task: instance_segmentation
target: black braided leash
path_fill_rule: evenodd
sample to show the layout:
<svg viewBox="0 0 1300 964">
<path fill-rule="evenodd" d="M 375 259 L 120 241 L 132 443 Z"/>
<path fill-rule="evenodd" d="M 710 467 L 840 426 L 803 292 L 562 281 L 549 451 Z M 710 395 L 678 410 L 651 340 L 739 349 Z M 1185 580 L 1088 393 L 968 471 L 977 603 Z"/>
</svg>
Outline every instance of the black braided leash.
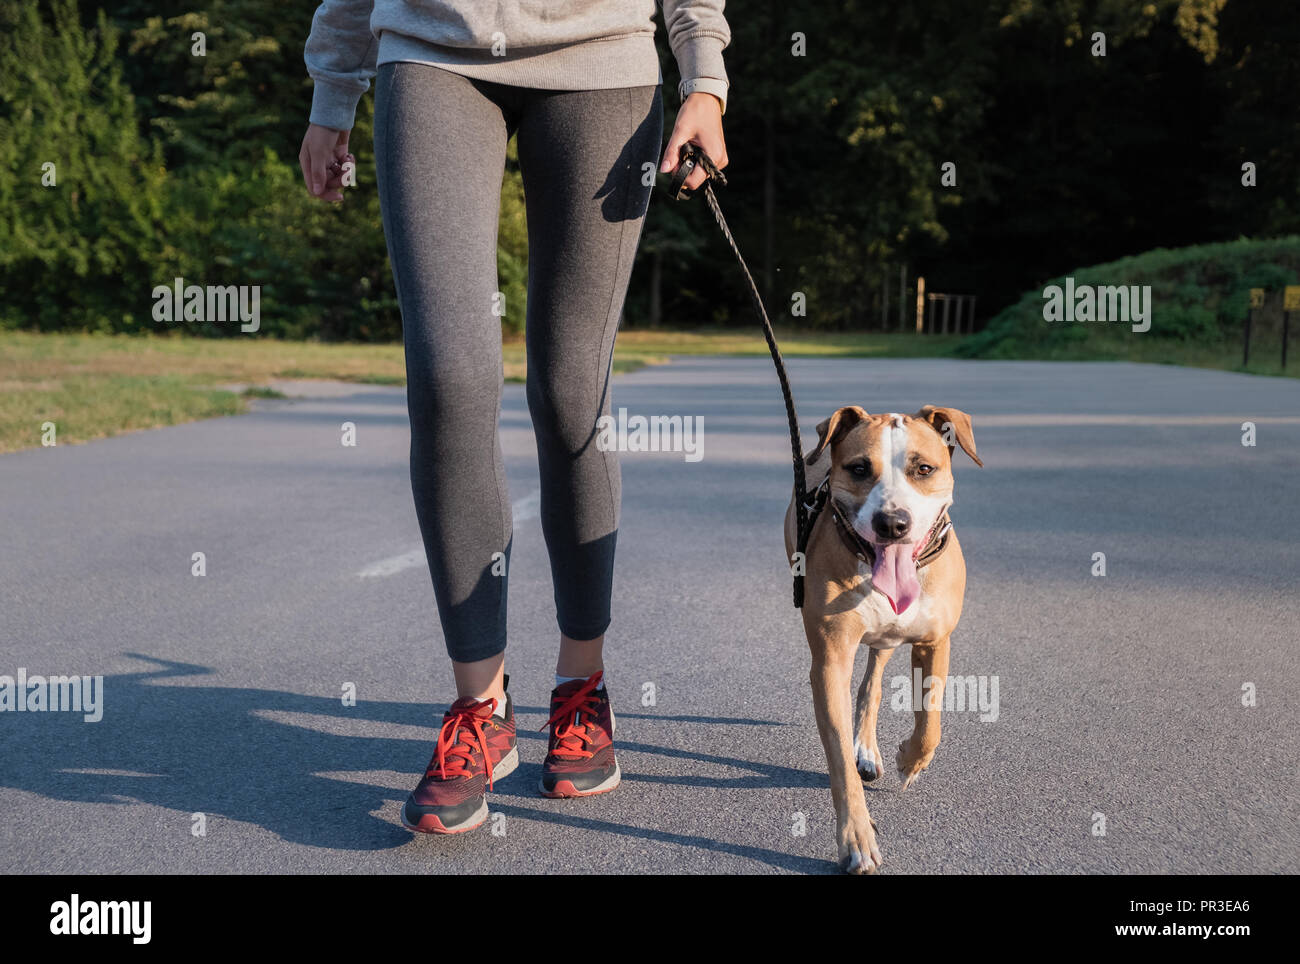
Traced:
<svg viewBox="0 0 1300 964">
<path fill-rule="evenodd" d="M 675 200 L 689 199 L 695 193 L 684 186 L 686 179 L 698 166 L 704 170 L 706 178 L 702 186 L 705 198 L 745 277 L 755 309 L 762 322 L 765 337 L 779 379 L 789 424 L 793 467 L 797 531 L 797 549 L 801 569 L 813 522 L 825 502 L 826 492 L 820 489 L 811 520 L 808 513 L 805 466 L 802 451 L 796 410 L 784 363 L 769 318 L 757 287 L 723 215 L 712 188 L 713 181 L 726 187 L 726 178 L 704 151 L 696 145 L 688 143 L 681 147 L 679 164 L 672 176 L 669 193 Z M 793 578 L 794 607 L 802 608 L 804 596 L 804 576 L 800 573 Z"/>
</svg>

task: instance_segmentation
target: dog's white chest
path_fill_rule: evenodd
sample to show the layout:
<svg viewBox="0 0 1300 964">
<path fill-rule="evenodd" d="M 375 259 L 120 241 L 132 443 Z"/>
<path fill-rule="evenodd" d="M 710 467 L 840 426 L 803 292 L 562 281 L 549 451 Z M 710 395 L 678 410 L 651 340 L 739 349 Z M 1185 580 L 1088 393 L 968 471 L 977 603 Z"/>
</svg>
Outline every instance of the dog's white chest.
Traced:
<svg viewBox="0 0 1300 964">
<path fill-rule="evenodd" d="M 861 580 L 853 593 L 858 599 L 855 610 L 863 620 L 866 643 L 875 648 L 891 648 L 927 636 L 932 616 L 930 595 L 926 594 L 923 577 L 920 596 L 907 610 L 900 614 L 895 613 L 887 598 L 871 589 L 871 566 L 859 562 L 858 571 Z"/>
</svg>

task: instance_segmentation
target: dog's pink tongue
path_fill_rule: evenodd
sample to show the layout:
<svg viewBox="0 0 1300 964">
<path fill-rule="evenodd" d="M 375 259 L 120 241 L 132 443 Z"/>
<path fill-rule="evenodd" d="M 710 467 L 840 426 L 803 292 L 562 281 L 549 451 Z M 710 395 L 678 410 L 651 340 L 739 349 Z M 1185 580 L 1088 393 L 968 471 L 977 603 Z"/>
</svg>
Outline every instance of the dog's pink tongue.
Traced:
<svg viewBox="0 0 1300 964">
<path fill-rule="evenodd" d="M 875 547 L 875 558 L 872 575 L 872 586 L 886 596 L 896 614 L 904 613 L 918 598 L 920 590 L 916 567 L 912 554 L 912 546 L 903 542 Z"/>
</svg>

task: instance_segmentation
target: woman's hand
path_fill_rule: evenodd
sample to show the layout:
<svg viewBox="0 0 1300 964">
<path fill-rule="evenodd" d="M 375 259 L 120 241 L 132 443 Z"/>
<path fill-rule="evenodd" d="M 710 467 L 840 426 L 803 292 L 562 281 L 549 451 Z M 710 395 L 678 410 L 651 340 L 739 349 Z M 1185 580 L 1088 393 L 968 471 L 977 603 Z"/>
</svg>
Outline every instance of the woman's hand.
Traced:
<svg viewBox="0 0 1300 964">
<path fill-rule="evenodd" d="M 341 202 L 343 198 L 342 189 L 345 164 L 350 160 L 355 166 L 355 159 L 348 151 L 349 132 L 336 130 L 310 123 L 304 138 L 299 157 L 301 167 L 307 189 L 314 197 L 333 202 Z"/>
<path fill-rule="evenodd" d="M 715 96 L 700 91 L 688 96 L 678 112 L 675 125 L 662 159 L 660 171 L 668 174 L 675 170 L 680 162 L 680 151 L 683 144 L 693 143 L 702 148 L 720 169 L 726 168 L 728 161 L 721 120 L 721 103 Z M 685 180 L 685 187 L 693 190 L 701 186 L 706 178 L 705 171 L 698 166 Z"/>
</svg>

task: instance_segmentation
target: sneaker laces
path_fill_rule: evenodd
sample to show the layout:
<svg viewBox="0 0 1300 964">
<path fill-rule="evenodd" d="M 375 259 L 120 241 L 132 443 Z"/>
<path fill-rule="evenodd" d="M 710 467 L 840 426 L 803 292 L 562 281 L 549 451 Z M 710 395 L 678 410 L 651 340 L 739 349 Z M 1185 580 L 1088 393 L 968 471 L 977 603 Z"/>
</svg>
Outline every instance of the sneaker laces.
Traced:
<svg viewBox="0 0 1300 964">
<path fill-rule="evenodd" d="M 553 734 L 555 745 L 551 751 L 553 755 L 580 758 L 594 756 L 593 752 L 585 749 L 585 745 L 592 743 L 602 696 L 595 692 L 604 672 L 599 670 L 554 710 L 547 722 L 539 730 L 549 726 L 554 727 Z"/>
<path fill-rule="evenodd" d="M 492 718 L 498 701 L 494 697 L 476 703 L 448 710 L 439 733 L 435 754 L 426 771 L 426 777 L 437 776 L 442 779 L 473 776 L 473 757 L 476 750 L 483 755 L 489 790 L 493 785 L 493 771 L 482 726 Z"/>
</svg>

